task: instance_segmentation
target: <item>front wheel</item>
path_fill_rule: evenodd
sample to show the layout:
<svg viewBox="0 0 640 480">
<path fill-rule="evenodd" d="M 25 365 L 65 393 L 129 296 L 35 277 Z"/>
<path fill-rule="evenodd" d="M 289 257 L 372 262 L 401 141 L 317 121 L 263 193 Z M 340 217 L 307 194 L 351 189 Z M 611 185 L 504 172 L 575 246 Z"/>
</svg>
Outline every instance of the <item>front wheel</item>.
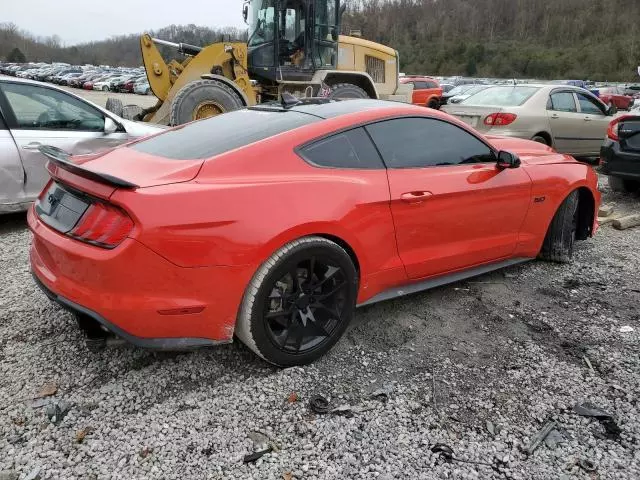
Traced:
<svg viewBox="0 0 640 480">
<path fill-rule="evenodd" d="M 358 86 L 351 84 L 345 83 L 337 84 L 331 87 L 332 90 L 328 98 L 334 99 L 338 99 L 342 100 L 349 99 L 365 99 L 370 98 L 366 91 Z"/>
<path fill-rule="evenodd" d="M 326 353 L 339 339 L 347 327 L 354 313 L 357 294 L 357 272 L 351 259 L 344 249 L 330 240 L 319 237 L 306 237 L 289 243 L 276 252 L 260 267 L 247 287 L 236 326 L 236 335 L 247 346 L 266 361 L 279 366 L 286 367 L 311 363 Z"/>
<path fill-rule="evenodd" d="M 555 214 L 549 227 L 539 256 L 545 260 L 561 263 L 567 263 L 571 261 L 575 242 L 577 228 L 579 199 L 577 191 L 573 191 L 562 203 Z"/>
</svg>

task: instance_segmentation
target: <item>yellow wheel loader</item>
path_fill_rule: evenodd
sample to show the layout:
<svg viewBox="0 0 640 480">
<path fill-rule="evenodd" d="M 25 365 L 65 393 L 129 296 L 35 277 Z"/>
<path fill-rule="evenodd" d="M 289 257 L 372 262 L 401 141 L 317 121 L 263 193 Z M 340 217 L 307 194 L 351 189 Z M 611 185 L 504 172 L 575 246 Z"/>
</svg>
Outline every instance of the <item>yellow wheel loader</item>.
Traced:
<svg viewBox="0 0 640 480">
<path fill-rule="evenodd" d="M 176 125 L 269 101 L 280 101 L 286 92 L 298 98 L 319 96 L 339 99 L 354 98 L 374 98 L 410 101 L 411 91 L 401 90 L 408 87 L 399 84 L 399 54 L 392 48 L 359 38 L 339 35 L 341 18 L 345 7 L 341 8 L 339 0 L 246 0 L 243 9 L 243 16 L 249 27 L 248 43 L 222 42 L 203 47 L 164 41 L 145 34 L 140 39 L 143 60 L 150 87 L 158 99 L 157 105 L 138 114 L 137 119 L 167 125 Z M 183 62 L 173 61 L 166 63 L 156 45 L 171 46 L 186 58 Z"/>
</svg>

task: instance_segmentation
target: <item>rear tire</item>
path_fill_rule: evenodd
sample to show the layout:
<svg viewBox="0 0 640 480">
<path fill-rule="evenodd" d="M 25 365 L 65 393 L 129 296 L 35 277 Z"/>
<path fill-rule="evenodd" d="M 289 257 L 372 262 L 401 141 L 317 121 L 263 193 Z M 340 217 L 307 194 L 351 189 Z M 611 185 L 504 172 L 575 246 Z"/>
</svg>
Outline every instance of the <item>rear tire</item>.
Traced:
<svg viewBox="0 0 640 480">
<path fill-rule="evenodd" d="M 432 99 L 428 102 L 427 107 L 427 108 L 436 109 L 438 109 L 439 105 L 439 103 L 436 99 Z"/>
<path fill-rule="evenodd" d="M 608 176 L 608 182 L 610 187 L 612 191 L 616 192 L 627 193 L 631 193 L 637 191 L 640 187 L 640 182 L 635 182 L 630 180 L 626 180 L 618 177 L 612 176 Z"/>
<path fill-rule="evenodd" d="M 570 262 L 572 258 L 577 229 L 579 196 L 577 191 L 573 191 L 562 203 L 555 214 L 549 227 L 539 256 L 544 260 L 561 263 L 566 263 Z"/>
<path fill-rule="evenodd" d="M 332 91 L 328 98 L 335 99 L 365 99 L 370 98 L 366 91 L 359 87 L 355 85 L 346 83 L 342 83 L 331 86 Z"/>
<path fill-rule="evenodd" d="M 171 105 L 170 120 L 170 125 L 179 125 L 200 119 L 218 115 L 243 108 L 244 104 L 242 100 L 232 88 L 222 82 L 214 80 L 200 80 L 191 82 L 182 87 L 175 97 Z"/>
<path fill-rule="evenodd" d="M 119 117 L 123 117 L 124 108 L 121 100 L 116 98 L 111 97 L 107 99 L 105 108 Z"/>
<path fill-rule="evenodd" d="M 107 86 L 103 86 L 102 89 L 103 92 L 107 92 L 109 91 L 109 87 Z"/>
<path fill-rule="evenodd" d="M 249 348 L 266 361 L 282 367 L 309 364 L 325 354 L 342 336 L 354 313 L 357 294 L 357 272 L 351 259 L 345 250 L 335 243 L 322 237 L 305 237 L 289 243 L 281 248 L 262 264 L 247 287 L 244 296 L 236 327 L 236 336 Z"/>
</svg>

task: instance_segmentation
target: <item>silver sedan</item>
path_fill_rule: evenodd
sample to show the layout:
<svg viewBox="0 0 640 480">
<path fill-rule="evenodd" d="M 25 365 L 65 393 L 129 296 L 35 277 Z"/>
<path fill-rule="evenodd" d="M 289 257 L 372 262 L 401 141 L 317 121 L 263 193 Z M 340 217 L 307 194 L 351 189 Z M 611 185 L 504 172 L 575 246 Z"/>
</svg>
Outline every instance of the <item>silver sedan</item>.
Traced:
<svg viewBox="0 0 640 480">
<path fill-rule="evenodd" d="M 55 146 L 76 155 L 94 153 L 114 147 L 135 138 L 159 132 L 164 128 L 158 126 L 127 121 L 96 105 L 61 89 L 33 81 L 10 78 L 0 78 L 0 214 L 26 210 L 43 188 L 49 177 L 45 167 L 47 160 L 38 149 L 43 144 Z"/>
<path fill-rule="evenodd" d="M 564 85 L 528 85 L 493 86 L 475 94 L 458 104 L 442 106 L 442 110 L 462 120 L 486 135 L 497 135 L 531 139 L 551 146 L 559 152 L 585 157 L 598 155 L 609 124 L 616 110 L 610 109 L 589 91 L 576 87 Z"/>
</svg>

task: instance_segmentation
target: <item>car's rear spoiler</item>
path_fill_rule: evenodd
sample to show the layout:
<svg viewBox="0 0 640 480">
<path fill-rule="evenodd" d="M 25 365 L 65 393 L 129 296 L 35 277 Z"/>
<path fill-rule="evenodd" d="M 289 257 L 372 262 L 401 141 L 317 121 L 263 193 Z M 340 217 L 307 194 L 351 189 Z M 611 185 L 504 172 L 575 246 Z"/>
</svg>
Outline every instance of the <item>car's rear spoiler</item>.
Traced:
<svg viewBox="0 0 640 480">
<path fill-rule="evenodd" d="M 130 182 L 121 179 L 108 174 L 96 172 L 83 168 L 79 165 L 74 163 L 70 160 L 71 155 L 58 147 L 47 145 L 43 145 L 37 148 L 45 156 L 54 164 L 70 172 L 88 179 L 96 181 L 119 188 L 130 189 L 135 189 L 140 187 Z"/>
</svg>

